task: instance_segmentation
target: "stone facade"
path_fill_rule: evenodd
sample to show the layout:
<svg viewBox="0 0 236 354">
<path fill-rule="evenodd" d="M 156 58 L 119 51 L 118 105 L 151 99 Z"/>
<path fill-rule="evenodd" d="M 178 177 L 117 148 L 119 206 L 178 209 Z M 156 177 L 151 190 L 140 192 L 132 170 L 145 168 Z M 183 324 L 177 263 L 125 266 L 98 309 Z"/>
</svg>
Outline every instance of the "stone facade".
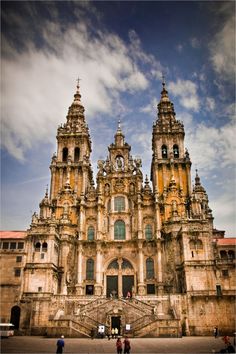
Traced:
<svg viewBox="0 0 236 354">
<path fill-rule="evenodd" d="M 147 177 L 143 180 L 141 159 L 132 157 L 130 145 L 126 142 L 119 122 L 113 143 L 108 147 L 108 158 L 98 161 L 98 170 L 95 188 L 90 160 L 91 142 L 78 87 L 68 113 L 66 123 L 57 128 L 57 153 L 52 156 L 50 194 L 47 189 L 45 196 L 41 202 L 39 216 L 35 212 L 25 240 L 27 245 L 23 279 L 16 299 L 9 301 L 9 306 L 17 305 L 21 308 L 20 329 L 26 333 L 36 334 L 59 335 L 62 331 L 69 336 L 89 336 L 92 330 L 97 330 L 99 324 L 105 325 L 107 331 L 116 326 L 120 332 L 136 336 L 210 335 L 215 324 L 225 333 L 234 332 L 235 258 L 235 239 L 224 239 L 224 233 L 213 229 L 213 219 L 206 192 L 196 171 L 195 184 L 191 186 L 191 163 L 189 154 L 184 145 L 184 125 L 176 119 L 173 104 L 163 83 L 157 119 L 153 126 L 152 145 L 151 184 Z"/>
</svg>

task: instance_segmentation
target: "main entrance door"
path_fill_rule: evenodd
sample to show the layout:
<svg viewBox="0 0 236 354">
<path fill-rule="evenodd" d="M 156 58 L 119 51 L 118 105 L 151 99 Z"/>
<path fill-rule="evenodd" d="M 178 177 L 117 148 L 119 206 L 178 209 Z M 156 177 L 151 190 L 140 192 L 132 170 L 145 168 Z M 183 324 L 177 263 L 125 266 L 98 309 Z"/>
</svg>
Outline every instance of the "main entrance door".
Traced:
<svg viewBox="0 0 236 354">
<path fill-rule="evenodd" d="M 131 295 L 132 293 L 132 289 L 134 285 L 134 276 L 132 275 L 123 275 L 122 278 L 122 285 L 123 297 L 126 297 L 128 292 L 130 292 Z"/>
<path fill-rule="evenodd" d="M 127 259 L 121 258 L 116 258 L 109 264 L 106 273 L 106 278 L 107 282 L 106 293 L 107 297 L 113 296 L 114 297 L 126 297 L 128 292 L 132 293 L 132 289 L 135 285 L 135 279 L 134 277 L 135 271 L 131 263 Z"/>
<path fill-rule="evenodd" d="M 118 276 L 116 275 L 114 276 L 107 276 L 107 297 L 110 297 L 112 293 L 113 298 L 114 297 L 117 297 L 118 293 Z"/>
<path fill-rule="evenodd" d="M 118 335 L 120 335 L 121 331 L 121 320 L 120 316 L 112 316 L 111 319 L 111 329 L 114 328 L 114 329 L 117 328 L 118 330 Z"/>
</svg>

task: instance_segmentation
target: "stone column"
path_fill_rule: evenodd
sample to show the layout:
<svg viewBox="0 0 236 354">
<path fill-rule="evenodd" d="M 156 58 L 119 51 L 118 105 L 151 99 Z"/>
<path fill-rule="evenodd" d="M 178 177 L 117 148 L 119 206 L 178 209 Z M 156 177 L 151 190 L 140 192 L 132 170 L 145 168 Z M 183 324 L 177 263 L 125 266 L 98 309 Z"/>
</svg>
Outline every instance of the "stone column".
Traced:
<svg viewBox="0 0 236 354">
<path fill-rule="evenodd" d="M 99 240 L 101 239 L 102 229 L 101 224 L 102 226 L 102 199 L 100 195 L 99 194 L 98 200 L 98 204 L 97 221 L 97 239 Z"/>
<path fill-rule="evenodd" d="M 139 276 L 138 291 L 138 295 L 145 295 L 145 291 L 144 276 L 144 258 L 142 246 L 142 242 L 140 240 L 138 245 L 139 257 Z"/>
<path fill-rule="evenodd" d="M 78 295 L 83 295 L 83 288 L 82 271 L 83 257 L 82 250 L 82 246 L 83 245 L 79 244 L 78 249 L 78 253 L 77 276 L 76 293 Z"/>
<path fill-rule="evenodd" d="M 97 244 L 96 257 L 96 278 L 95 291 L 95 295 L 100 296 L 102 295 L 102 257 L 101 244 L 99 243 Z"/>
<path fill-rule="evenodd" d="M 67 259 L 69 251 L 69 247 L 66 241 L 62 241 L 60 252 L 60 266 L 62 267 L 63 271 L 61 282 L 61 294 L 66 295 L 67 295 L 67 286 L 66 282 L 67 268 Z"/>
<path fill-rule="evenodd" d="M 143 238 L 142 223 L 142 213 L 141 200 L 141 196 L 142 195 L 138 194 L 138 239 L 142 239 Z"/>
<path fill-rule="evenodd" d="M 186 163 L 187 179 L 187 191 L 190 196 L 191 194 L 191 189 L 192 191 L 191 184 L 191 169 L 190 164 Z"/>
<path fill-rule="evenodd" d="M 157 254 L 156 258 L 157 262 L 157 273 L 158 291 L 158 295 L 162 295 L 163 293 L 163 278 L 162 265 L 162 261 L 161 244 L 161 240 L 160 237 L 157 241 Z"/>
<path fill-rule="evenodd" d="M 74 171 L 74 189 L 77 194 L 78 188 L 78 168 L 75 168 Z"/>
<path fill-rule="evenodd" d="M 118 272 L 118 298 L 121 298 L 123 295 L 122 280 L 122 262 L 123 262 L 121 257 L 118 258 L 118 263 L 119 267 Z"/>
<path fill-rule="evenodd" d="M 63 185 L 63 170 L 61 167 L 59 170 L 59 186 L 58 190 L 62 189 Z"/>
</svg>

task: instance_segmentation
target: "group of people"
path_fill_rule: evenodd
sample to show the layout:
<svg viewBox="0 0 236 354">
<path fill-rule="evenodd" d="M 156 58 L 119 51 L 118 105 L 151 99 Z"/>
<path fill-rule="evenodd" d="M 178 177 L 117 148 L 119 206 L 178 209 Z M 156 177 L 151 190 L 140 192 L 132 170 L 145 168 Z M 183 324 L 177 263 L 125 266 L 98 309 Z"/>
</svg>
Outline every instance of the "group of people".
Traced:
<svg viewBox="0 0 236 354">
<path fill-rule="evenodd" d="M 124 340 L 122 344 L 121 338 L 118 338 L 116 342 L 116 344 L 117 354 L 122 354 L 122 349 L 124 349 L 124 354 L 130 354 L 131 347 L 129 339 L 126 336 Z"/>
<path fill-rule="evenodd" d="M 123 353 L 126 354 L 130 354 L 131 347 L 130 342 L 127 336 L 124 340 L 122 344 L 121 337 L 117 338 L 116 344 L 117 354 L 122 354 L 122 350 L 124 350 Z M 64 340 L 64 336 L 62 335 L 60 339 L 57 340 L 57 349 L 56 353 L 59 354 L 63 353 L 63 350 L 65 346 Z"/>
</svg>

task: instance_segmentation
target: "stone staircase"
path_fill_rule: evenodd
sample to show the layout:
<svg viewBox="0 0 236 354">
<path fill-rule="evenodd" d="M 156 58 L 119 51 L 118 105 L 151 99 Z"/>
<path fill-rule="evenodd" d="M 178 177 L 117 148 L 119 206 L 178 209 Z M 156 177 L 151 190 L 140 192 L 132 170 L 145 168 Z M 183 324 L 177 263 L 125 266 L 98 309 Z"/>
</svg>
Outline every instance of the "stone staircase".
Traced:
<svg viewBox="0 0 236 354">
<path fill-rule="evenodd" d="M 98 325 L 105 324 L 106 330 L 111 328 L 111 317 L 116 316 L 122 317 L 121 332 L 125 334 L 125 324 L 131 324 L 131 329 L 129 335 L 140 337 L 151 336 L 178 336 L 178 332 L 179 322 L 173 309 L 169 308 L 168 313 L 157 314 L 155 310 L 155 303 L 150 304 L 136 298 L 128 299 L 121 298 L 109 299 L 105 298 L 92 299 L 91 301 L 79 306 L 75 312 L 63 314 L 60 318 L 52 318 L 50 324 L 49 335 L 57 335 L 60 328 L 60 334 L 62 329 L 66 335 L 78 337 L 90 337 L 92 332 L 97 333 Z"/>
</svg>

